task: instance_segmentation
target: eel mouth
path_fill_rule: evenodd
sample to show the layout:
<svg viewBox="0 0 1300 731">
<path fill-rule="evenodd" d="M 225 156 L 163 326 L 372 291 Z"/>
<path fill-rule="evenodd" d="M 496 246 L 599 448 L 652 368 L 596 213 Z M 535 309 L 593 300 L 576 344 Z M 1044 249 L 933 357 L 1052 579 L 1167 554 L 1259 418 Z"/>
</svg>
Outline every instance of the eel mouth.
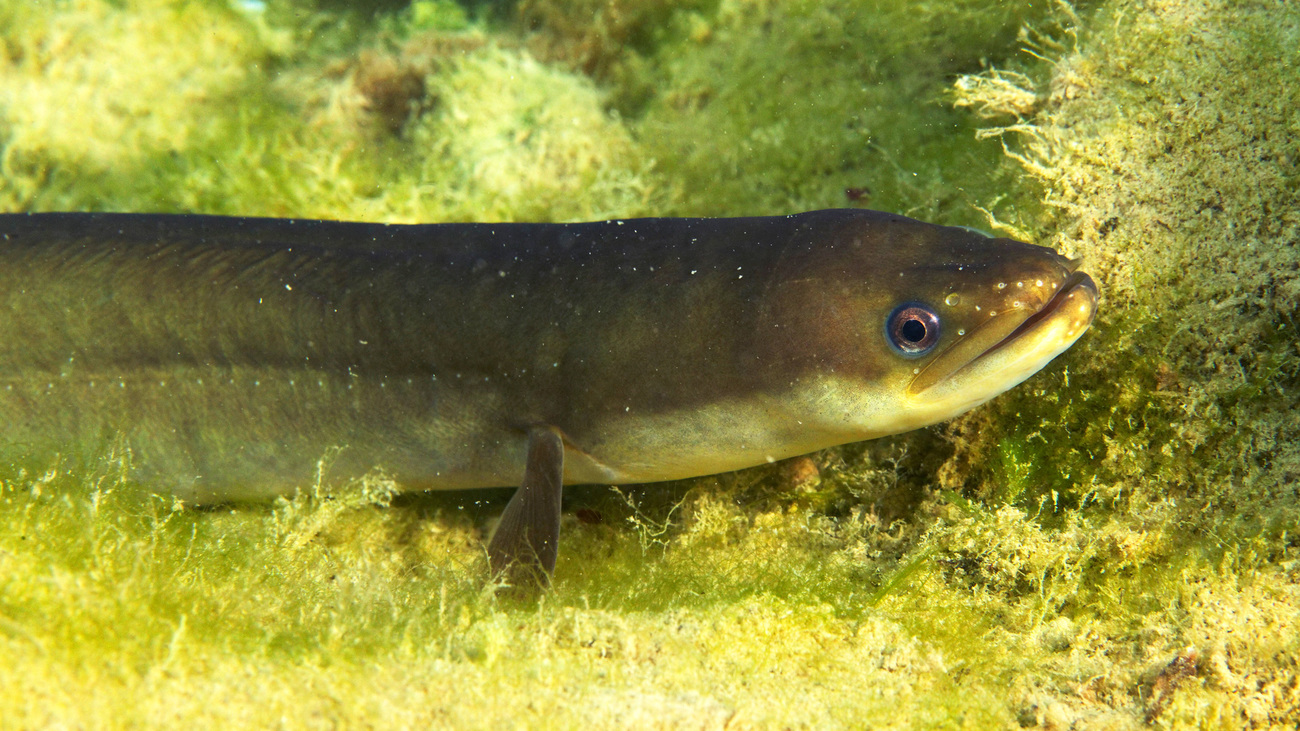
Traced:
<svg viewBox="0 0 1300 731">
<path fill-rule="evenodd" d="M 1046 303 L 1039 311 L 1030 316 L 1009 334 L 986 350 L 976 360 L 989 356 L 1021 338 L 1045 321 L 1055 317 L 1060 312 L 1074 306 L 1075 311 L 1065 313 L 1075 319 L 1067 332 L 1071 335 L 1078 335 L 1089 326 L 1095 317 L 1098 292 L 1096 285 L 1087 273 L 1075 271 L 1064 283 L 1053 298 Z"/>
<path fill-rule="evenodd" d="M 949 348 L 914 377 L 908 387 L 909 394 L 916 396 L 929 391 L 936 397 L 949 398 L 938 393 L 955 390 L 998 393 L 1027 378 L 1075 342 L 1090 325 L 1095 316 L 1099 291 L 1089 274 L 1075 270 L 1063 281 L 1052 298 L 991 345 L 981 347 L 979 340 L 980 331 L 996 330 L 1000 323 L 992 320 Z"/>
</svg>

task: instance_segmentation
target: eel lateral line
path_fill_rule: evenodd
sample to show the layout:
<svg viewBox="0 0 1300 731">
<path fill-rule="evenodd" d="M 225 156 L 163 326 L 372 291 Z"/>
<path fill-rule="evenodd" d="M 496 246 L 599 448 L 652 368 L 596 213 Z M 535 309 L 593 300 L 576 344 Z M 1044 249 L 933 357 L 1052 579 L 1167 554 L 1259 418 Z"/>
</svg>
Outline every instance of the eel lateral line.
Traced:
<svg viewBox="0 0 1300 731">
<path fill-rule="evenodd" d="M 327 476 L 341 481 L 381 466 L 409 490 L 519 485 L 488 548 L 494 571 L 518 563 L 552 571 L 557 551 L 562 483 L 643 483 L 722 472 L 932 424 L 968 410 L 1027 378 L 1074 342 L 1093 320 L 1098 290 L 1075 263 L 1045 248 L 869 210 L 826 210 L 781 217 L 718 219 L 644 219 L 572 224 L 383 224 L 136 214 L 0 214 L 0 455 L 12 461 L 34 455 L 102 454 L 115 446 L 129 448 L 137 479 L 196 503 L 257 499 L 290 492 L 313 480 L 323 455 L 336 452 Z"/>
</svg>

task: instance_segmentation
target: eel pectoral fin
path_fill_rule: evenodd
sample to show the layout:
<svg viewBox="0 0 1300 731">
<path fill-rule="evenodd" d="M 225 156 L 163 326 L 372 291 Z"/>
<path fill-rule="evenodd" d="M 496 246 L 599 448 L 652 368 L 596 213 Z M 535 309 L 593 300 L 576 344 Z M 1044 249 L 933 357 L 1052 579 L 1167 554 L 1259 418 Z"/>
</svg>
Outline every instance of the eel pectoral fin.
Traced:
<svg viewBox="0 0 1300 731">
<path fill-rule="evenodd" d="M 504 511 L 488 547 L 489 563 L 493 574 L 498 575 L 516 566 L 523 568 L 542 568 L 543 574 L 539 577 L 544 583 L 555 567 L 560 529 L 562 486 L 564 467 L 564 444 L 559 430 L 549 426 L 538 426 L 530 429 L 526 467 L 522 482 Z"/>
</svg>

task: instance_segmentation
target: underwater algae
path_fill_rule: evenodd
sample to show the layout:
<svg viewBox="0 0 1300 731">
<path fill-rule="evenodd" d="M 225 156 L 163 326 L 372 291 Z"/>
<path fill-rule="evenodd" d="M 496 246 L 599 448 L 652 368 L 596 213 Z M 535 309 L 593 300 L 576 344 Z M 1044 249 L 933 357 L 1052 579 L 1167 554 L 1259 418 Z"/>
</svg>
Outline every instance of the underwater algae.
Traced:
<svg viewBox="0 0 1300 731">
<path fill-rule="evenodd" d="M 198 512 L 134 490 L 126 455 L 110 455 L 87 473 L 50 461 L 10 468 L 0 490 L 0 710 L 12 727 L 167 725 L 550 727 L 1294 727 L 1297 718 L 1296 289 L 1296 7 L 1287 3 L 1148 0 L 1010 18 L 1000 48 L 962 43 L 960 61 L 927 83 L 897 72 L 907 63 L 907 4 L 741 3 L 698 4 L 664 22 L 658 9 L 623 14 L 657 24 L 587 78 L 574 52 L 550 57 L 512 28 L 471 22 L 450 41 L 403 35 L 372 43 L 362 23 L 332 33 L 333 6 L 269 2 L 260 20 L 219 3 L 0 3 L 0 197 L 6 210 L 159 210 L 400 220 L 471 218 L 495 199 L 482 181 L 522 180 L 538 195 L 556 169 L 555 219 L 639 214 L 776 212 L 844 203 L 843 188 L 870 187 L 870 206 L 989 228 L 1001 224 L 1088 260 L 1106 291 L 1099 324 L 1059 365 L 951 426 L 815 455 L 810 461 L 671 485 L 575 495 L 553 592 L 534 603 L 493 596 L 481 586 L 481 530 L 503 504 L 486 494 L 396 499 L 380 474 L 339 495 L 314 491 L 278 504 Z M 426 75 L 426 93 L 396 136 L 357 81 L 366 49 Z M 977 143 L 965 113 L 940 107 L 948 74 L 980 74 L 982 56 L 1010 84 L 981 125 L 1002 135 Z M 88 104 L 76 119 L 46 120 L 27 94 L 80 99 L 108 81 L 135 92 L 131 103 Z M 763 102 L 756 86 L 794 78 L 813 67 L 823 91 L 805 106 Z M 168 45 L 130 28 L 194 17 L 221 42 Z M 810 52 L 820 12 L 861 30 L 877 12 L 898 20 L 896 33 L 822 35 L 835 42 Z M 482 119 L 499 105 L 515 110 L 486 134 L 486 165 L 444 111 Z M 826 112 L 845 104 L 869 126 L 892 117 L 893 146 L 861 152 L 862 133 Z M 570 128 L 545 93 L 510 102 L 511 83 L 546 87 L 589 122 Z M 880 42 L 896 56 L 878 78 L 843 59 L 869 60 Z M 725 58 L 756 59 L 768 76 L 737 82 Z M 596 168 L 615 184 L 583 188 L 567 175 Z M 123 47 L 166 62 L 116 64 Z M 710 148 L 727 169 L 720 184 L 708 177 Z M 166 134 L 133 134 L 151 118 L 166 121 Z M 215 102 L 174 105 L 176 89 Z M 958 126 L 925 129 L 929 114 Z M 880 100 L 863 106 L 862 78 Z M 789 155 L 782 141 L 807 138 Z"/>
<path fill-rule="evenodd" d="M 1164 661 L 1145 669 L 1147 721 L 1179 727 L 1294 726 L 1297 716 L 1296 526 L 1300 516 L 1297 381 L 1300 359 L 1295 331 L 1300 289 L 1300 200 L 1297 196 L 1296 120 L 1300 13 L 1288 3 L 1108 3 L 1091 19 L 1076 48 L 1064 48 L 1035 92 L 1040 106 L 1028 121 L 1005 108 L 994 127 L 1021 166 L 1042 185 L 1056 239 L 1102 267 L 1106 293 L 1097 339 L 1085 345 L 1087 356 L 1069 367 L 1069 381 L 1093 385 L 1036 403 L 1023 392 L 994 406 L 1021 418 L 987 431 L 957 427 L 978 444 L 971 456 L 989 466 L 1009 463 L 1039 476 L 1032 500 L 1059 499 L 1050 480 L 1041 480 L 1045 460 L 1087 486 L 1064 499 L 1083 506 L 1077 513 L 1132 533 L 1118 542 L 1118 570 L 1149 575 L 1150 586 L 1115 607 L 1141 621 L 1130 648 L 1143 654 L 1163 645 Z M 1188 652 L 1196 671 L 1171 688 L 1156 681 Z M 1175 45 L 1185 52 L 1151 54 L 1149 49 Z"/>
</svg>

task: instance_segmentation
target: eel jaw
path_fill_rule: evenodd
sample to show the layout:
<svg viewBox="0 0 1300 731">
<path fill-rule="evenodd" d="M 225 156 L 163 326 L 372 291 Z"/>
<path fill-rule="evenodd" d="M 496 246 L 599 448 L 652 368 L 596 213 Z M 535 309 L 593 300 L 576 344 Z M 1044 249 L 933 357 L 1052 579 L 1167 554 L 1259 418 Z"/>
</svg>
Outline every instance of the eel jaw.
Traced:
<svg viewBox="0 0 1300 731">
<path fill-rule="evenodd" d="M 1085 273 L 1076 271 L 1067 278 L 1054 297 L 1037 312 L 1028 317 L 1004 337 L 943 378 L 926 382 L 924 370 L 907 388 L 912 398 L 927 410 L 955 415 L 986 401 L 1027 379 L 1068 348 L 1088 329 L 1096 314 L 1098 291 L 1094 281 Z"/>
<path fill-rule="evenodd" d="M 1032 331 L 1041 326 L 1045 328 L 1050 327 L 1045 321 L 1058 318 L 1066 327 L 1061 337 L 1063 344 L 1054 354 L 1058 354 L 1073 344 L 1092 323 L 1096 311 L 1097 289 L 1090 276 L 1082 272 L 1074 272 L 1060 290 L 1042 309 L 1030 316 L 1008 335 L 987 350 L 980 357 L 988 357 L 1022 337 L 1029 336 Z"/>
</svg>

